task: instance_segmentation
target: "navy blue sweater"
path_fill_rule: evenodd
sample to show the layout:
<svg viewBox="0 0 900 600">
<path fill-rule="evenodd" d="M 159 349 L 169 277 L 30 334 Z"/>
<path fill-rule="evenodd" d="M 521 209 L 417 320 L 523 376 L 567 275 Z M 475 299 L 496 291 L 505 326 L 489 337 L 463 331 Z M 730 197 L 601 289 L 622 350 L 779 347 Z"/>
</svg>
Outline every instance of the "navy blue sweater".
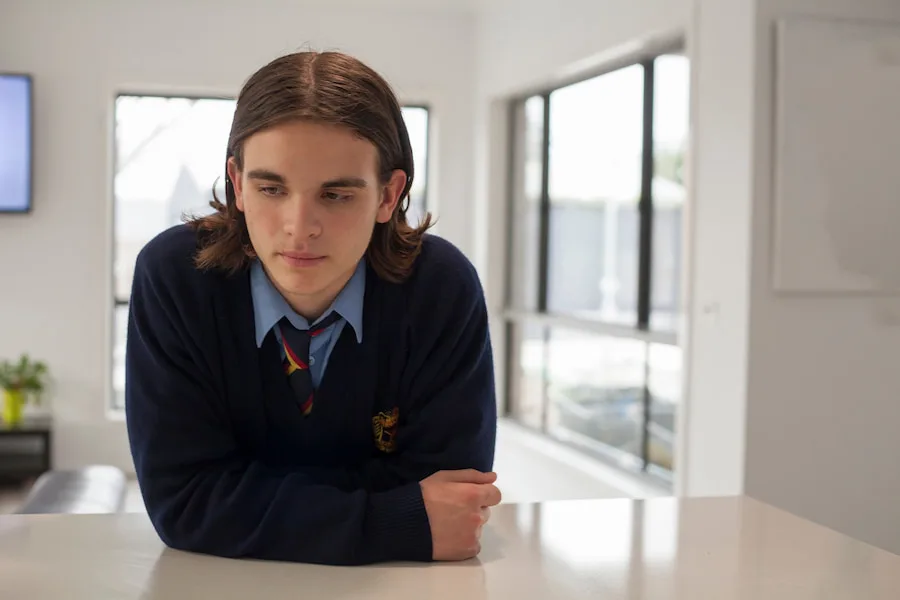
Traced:
<svg viewBox="0 0 900 600">
<path fill-rule="evenodd" d="M 468 261 L 450 242 L 428 235 L 411 277 L 402 284 L 387 283 L 369 269 L 365 293 L 362 344 L 346 326 L 333 351 L 311 414 L 303 418 L 283 371 L 275 335 L 270 332 L 261 349 L 257 349 L 248 269 L 235 275 L 195 269 L 192 262 L 198 243 L 197 234 L 183 225 L 163 232 L 144 248 L 137 259 L 130 307 L 126 361 L 126 414 L 130 446 L 139 483 L 150 518 L 162 540 L 170 547 L 215 555 L 332 564 L 360 564 L 396 560 L 431 561 L 432 540 L 419 482 L 436 471 L 450 469 L 492 470 L 497 418 L 493 367 L 486 309 L 478 276 Z"/>
</svg>

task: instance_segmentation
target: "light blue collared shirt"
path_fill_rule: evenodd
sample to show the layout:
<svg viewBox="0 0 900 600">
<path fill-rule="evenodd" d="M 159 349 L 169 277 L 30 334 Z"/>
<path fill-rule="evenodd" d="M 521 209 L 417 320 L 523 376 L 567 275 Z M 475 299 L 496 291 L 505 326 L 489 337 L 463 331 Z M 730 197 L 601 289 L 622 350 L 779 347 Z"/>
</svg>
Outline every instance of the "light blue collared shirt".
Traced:
<svg viewBox="0 0 900 600">
<path fill-rule="evenodd" d="M 366 274 L 365 260 L 361 260 L 352 276 L 331 305 L 316 322 L 310 324 L 307 319 L 296 313 L 272 284 L 258 259 L 251 267 L 251 292 L 254 309 L 255 329 L 257 346 L 261 347 L 266 336 L 273 327 L 283 356 L 284 352 L 281 346 L 281 332 L 277 325 L 282 317 L 287 317 L 296 328 L 304 330 L 325 318 L 332 312 L 337 312 L 342 317 L 322 333 L 311 339 L 309 365 L 314 387 L 318 388 L 331 353 L 339 338 L 345 324 L 349 324 L 356 334 L 357 342 L 361 344 L 363 332 L 362 324 Z"/>
</svg>

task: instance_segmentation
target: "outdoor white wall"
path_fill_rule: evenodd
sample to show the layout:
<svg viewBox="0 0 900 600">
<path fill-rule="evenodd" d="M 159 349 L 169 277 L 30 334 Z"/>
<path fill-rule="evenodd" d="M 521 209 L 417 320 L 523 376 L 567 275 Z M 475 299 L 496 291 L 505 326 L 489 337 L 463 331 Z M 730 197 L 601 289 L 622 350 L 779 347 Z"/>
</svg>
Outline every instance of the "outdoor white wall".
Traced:
<svg viewBox="0 0 900 600">
<path fill-rule="evenodd" d="M 33 73 L 36 93 L 35 208 L 30 216 L 0 216 L 0 358 L 26 351 L 48 361 L 58 387 L 53 399 L 57 421 L 54 459 L 62 467 L 103 461 L 131 469 L 124 424 L 106 416 L 110 387 L 111 319 L 111 174 L 112 107 L 116 91 L 236 94 L 245 78 L 273 57 L 308 45 L 316 49 L 339 49 L 356 55 L 384 74 L 404 101 L 430 103 L 435 121 L 432 189 L 440 218 L 439 231 L 470 254 L 473 112 L 474 18 L 463 3 L 434 0 L 428 2 L 382 1 L 377 8 L 368 2 L 317 2 L 261 0 L 250 5 L 236 0 L 166 0 L 153 2 L 6 0 L 0 6 L 0 70 Z"/>
</svg>

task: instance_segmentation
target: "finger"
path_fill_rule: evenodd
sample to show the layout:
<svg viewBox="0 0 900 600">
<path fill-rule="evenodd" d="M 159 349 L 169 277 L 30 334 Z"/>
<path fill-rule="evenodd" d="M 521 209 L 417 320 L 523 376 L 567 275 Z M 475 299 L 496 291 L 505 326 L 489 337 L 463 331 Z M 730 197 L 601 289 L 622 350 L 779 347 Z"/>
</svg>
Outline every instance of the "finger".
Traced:
<svg viewBox="0 0 900 600">
<path fill-rule="evenodd" d="M 482 523 L 487 523 L 489 520 L 491 515 L 491 511 L 490 507 L 484 507 L 480 509 L 481 511 Z"/>
<path fill-rule="evenodd" d="M 461 470 L 455 470 L 441 471 L 440 476 L 442 480 L 446 481 L 462 483 L 487 484 L 493 483 L 497 478 L 496 474 L 492 472 L 484 473 L 474 469 L 465 469 Z"/>
<path fill-rule="evenodd" d="M 484 507 L 494 506 L 500 503 L 502 499 L 502 495 L 499 489 L 493 485 L 486 485 L 481 488 L 482 496 L 482 501 L 481 506 Z"/>
</svg>

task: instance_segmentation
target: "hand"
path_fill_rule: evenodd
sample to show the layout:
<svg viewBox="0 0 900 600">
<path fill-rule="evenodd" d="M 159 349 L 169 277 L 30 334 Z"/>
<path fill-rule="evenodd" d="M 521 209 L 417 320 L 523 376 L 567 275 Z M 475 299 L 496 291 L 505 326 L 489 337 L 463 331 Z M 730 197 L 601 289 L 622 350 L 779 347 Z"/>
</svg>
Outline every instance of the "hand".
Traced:
<svg viewBox="0 0 900 600">
<path fill-rule="evenodd" d="M 494 483 L 497 477 L 495 473 L 485 473 L 471 470 L 440 471 L 420 482 L 425 506 L 431 529 L 433 545 L 433 559 L 439 561 L 464 560 L 475 556 L 481 551 L 480 540 L 482 529 L 490 515 L 490 507 L 499 504 L 502 495 Z"/>
</svg>

